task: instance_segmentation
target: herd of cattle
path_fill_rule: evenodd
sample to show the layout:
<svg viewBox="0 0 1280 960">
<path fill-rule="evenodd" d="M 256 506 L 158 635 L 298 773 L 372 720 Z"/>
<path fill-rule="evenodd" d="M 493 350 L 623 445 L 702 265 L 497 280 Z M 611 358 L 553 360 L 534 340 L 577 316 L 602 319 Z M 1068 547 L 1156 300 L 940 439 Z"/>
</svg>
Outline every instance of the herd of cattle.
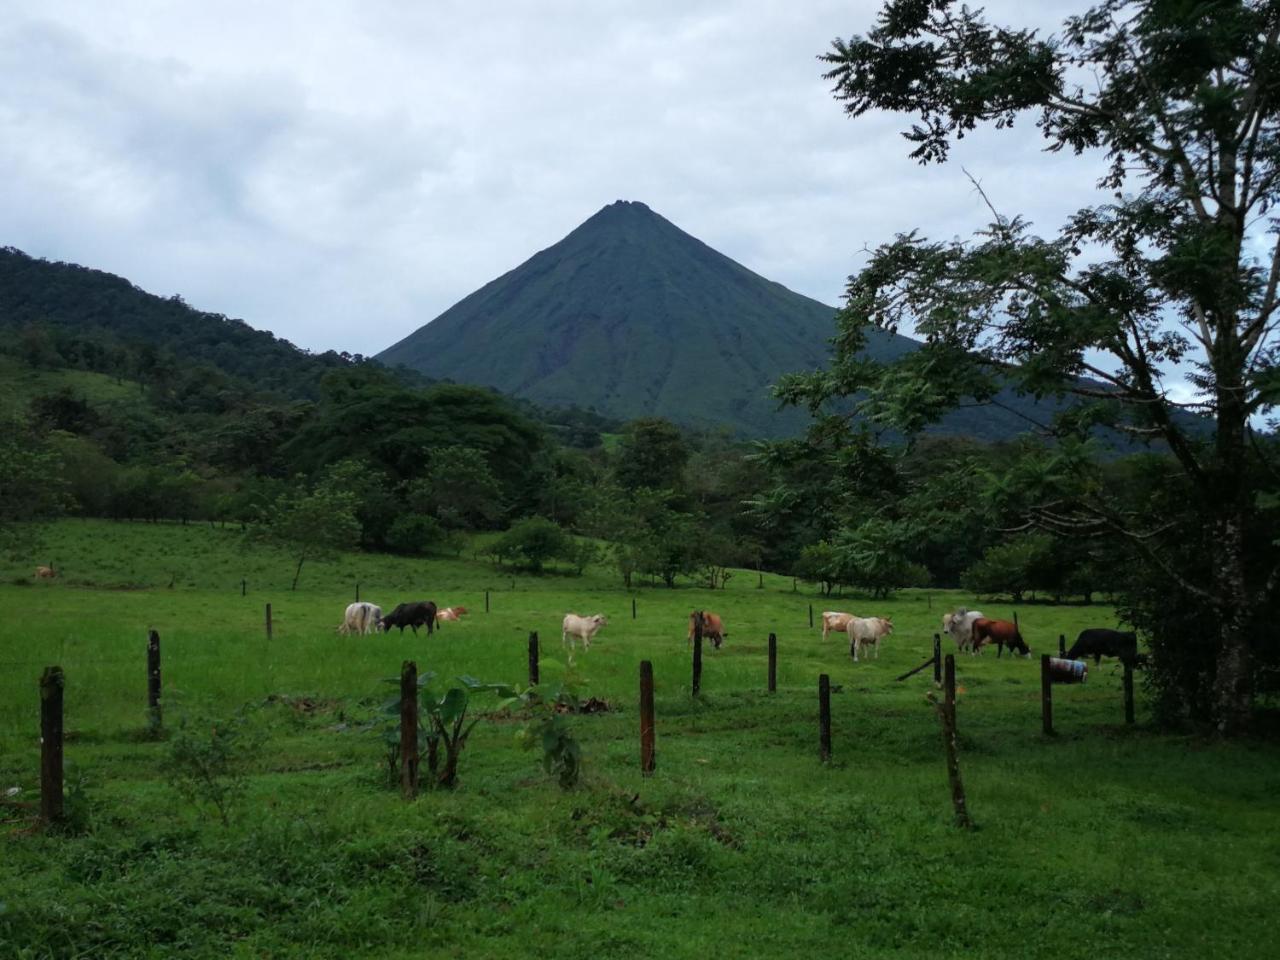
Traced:
<svg viewBox="0 0 1280 960">
<path fill-rule="evenodd" d="M 468 610 L 461 606 L 439 608 L 432 600 L 401 603 L 385 616 L 378 605 L 367 602 L 350 603 L 337 630 L 343 634 L 368 634 L 396 627 L 400 630 L 425 626 L 429 635 L 443 622 L 459 620 Z M 1015 622 L 986 618 L 981 612 L 961 608 L 942 617 L 943 631 L 953 638 L 959 650 L 979 655 L 985 646 L 995 644 L 999 658 L 1006 647 L 1028 658 L 1032 654 Z M 848 636 L 851 658 L 857 663 L 860 654 L 872 648 L 878 660 L 880 640 L 893 633 L 892 617 L 860 617 L 841 611 L 822 612 L 822 636 L 825 641 L 833 631 Z M 1131 665 L 1139 662 L 1136 633 L 1092 627 L 1081 632 L 1066 655 L 1068 659 L 1115 657 Z M 587 651 L 593 638 L 609 621 L 604 614 L 584 616 L 569 612 L 562 620 L 562 642 L 572 656 L 577 642 Z M 719 650 L 727 634 L 721 615 L 701 610 L 690 613 L 688 639 L 692 643 L 701 621 L 701 636 Z"/>
</svg>

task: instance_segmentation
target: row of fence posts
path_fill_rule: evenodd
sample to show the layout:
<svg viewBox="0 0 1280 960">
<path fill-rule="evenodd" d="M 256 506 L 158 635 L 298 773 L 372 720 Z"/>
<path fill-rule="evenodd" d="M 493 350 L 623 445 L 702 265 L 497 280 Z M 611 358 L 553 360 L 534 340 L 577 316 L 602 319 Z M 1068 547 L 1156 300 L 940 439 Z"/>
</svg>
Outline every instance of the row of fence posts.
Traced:
<svg viewBox="0 0 1280 960">
<path fill-rule="evenodd" d="M 41 718 L 41 816 L 47 822 L 56 822 L 63 817 L 63 704 L 66 676 L 60 666 L 46 667 L 40 680 Z M 942 687 L 944 696 L 940 709 L 953 803 L 958 824 L 970 826 L 959 772 L 955 707 L 955 664 L 953 655 L 942 656 L 940 634 L 933 635 L 933 656 L 897 679 L 902 680 L 932 665 L 935 684 Z M 417 795 L 418 783 L 417 664 L 413 661 L 403 661 L 401 679 L 402 792 L 407 796 Z M 652 662 L 645 660 L 640 665 L 641 769 L 647 775 L 656 768 Z M 157 736 L 162 728 L 161 691 L 162 687 L 160 635 L 150 629 L 147 641 L 147 699 L 149 732 Z M 829 762 L 832 752 L 829 674 L 819 675 L 819 754 L 821 762 Z M 1053 737 L 1052 706 L 1053 678 L 1047 653 L 1041 656 L 1041 686 L 1043 733 Z M 692 695 L 700 695 L 704 622 L 701 611 L 694 613 L 692 680 Z M 1134 724 L 1133 664 L 1125 662 L 1123 683 L 1126 724 Z M 540 681 L 538 633 L 534 631 L 528 636 L 528 674 L 530 687 Z M 771 694 L 777 690 L 777 636 L 769 633 L 767 687 Z M 264 608 L 267 640 L 272 635 L 272 616 L 270 603 Z M 1060 652 L 1065 644 L 1065 636 L 1059 635 Z"/>
</svg>

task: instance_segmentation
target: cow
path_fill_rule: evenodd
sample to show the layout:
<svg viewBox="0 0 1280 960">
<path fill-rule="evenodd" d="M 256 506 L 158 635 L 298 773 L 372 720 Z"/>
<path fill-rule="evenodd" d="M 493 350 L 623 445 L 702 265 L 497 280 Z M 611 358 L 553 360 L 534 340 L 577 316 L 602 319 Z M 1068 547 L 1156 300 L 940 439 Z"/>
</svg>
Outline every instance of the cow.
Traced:
<svg viewBox="0 0 1280 960">
<path fill-rule="evenodd" d="M 846 630 L 850 643 L 850 653 L 855 663 L 858 661 L 858 646 L 873 645 L 878 659 L 879 640 L 893 632 L 892 618 L 873 617 L 869 618 L 851 617 L 847 623 Z"/>
<path fill-rule="evenodd" d="M 845 634 L 849 620 L 855 616 L 849 613 L 834 611 L 823 611 L 822 616 L 822 637 L 825 642 L 830 632 L 835 631 Z"/>
<path fill-rule="evenodd" d="M 437 626 L 444 621 L 459 621 L 462 615 L 468 612 L 466 608 L 461 606 L 443 608 L 438 611 L 436 617 Z"/>
<path fill-rule="evenodd" d="M 690 614 L 688 639 L 691 644 L 694 640 L 696 621 L 700 614 L 702 618 L 702 635 L 704 639 L 710 639 L 716 649 L 720 648 L 726 635 L 722 619 L 719 615 L 706 611 L 695 611 Z"/>
<path fill-rule="evenodd" d="M 375 632 L 381 628 L 382 610 L 378 605 L 368 602 L 356 602 L 348 605 L 345 611 L 343 623 L 337 628 L 338 632 L 343 635 L 349 635 L 353 633 L 365 635 Z"/>
<path fill-rule="evenodd" d="M 35 577 L 41 579 L 54 579 L 57 575 L 54 568 L 51 563 L 49 566 L 40 565 L 35 568 Z"/>
<path fill-rule="evenodd" d="M 980 653 L 983 646 L 990 642 L 995 642 L 998 649 L 998 657 L 1002 656 L 1003 650 L 1006 645 L 1010 648 L 1012 654 L 1015 650 L 1030 658 L 1031 652 L 1020 633 L 1016 624 L 1010 621 L 996 620 L 981 617 L 973 621 L 970 646 L 970 653 Z"/>
<path fill-rule="evenodd" d="M 401 635 L 406 626 L 411 627 L 415 635 L 419 625 L 426 625 L 428 636 L 434 632 L 437 608 L 433 601 L 417 601 L 408 603 L 401 603 L 389 614 L 379 619 L 381 629 L 386 630 L 394 626 L 399 628 Z"/>
<path fill-rule="evenodd" d="M 584 651 L 589 649 L 590 641 L 599 630 L 608 623 L 606 615 L 600 614 L 584 617 L 573 613 L 565 614 L 562 624 L 562 642 L 568 650 L 571 659 L 574 651 L 574 638 L 582 639 Z"/>
<path fill-rule="evenodd" d="M 1132 666 L 1138 662 L 1136 632 L 1125 632 L 1102 628 L 1090 628 L 1082 631 L 1066 654 L 1068 659 L 1086 659 L 1091 656 L 1095 658 L 1095 665 L 1099 664 L 1102 656 L 1115 657 Z"/>
<path fill-rule="evenodd" d="M 943 631 L 952 637 L 960 651 L 965 650 L 971 642 L 972 636 L 972 625 L 974 621 L 985 616 L 979 611 L 971 611 L 962 607 L 951 613 L 944 614 L 942 620 Z"/>
</svg>

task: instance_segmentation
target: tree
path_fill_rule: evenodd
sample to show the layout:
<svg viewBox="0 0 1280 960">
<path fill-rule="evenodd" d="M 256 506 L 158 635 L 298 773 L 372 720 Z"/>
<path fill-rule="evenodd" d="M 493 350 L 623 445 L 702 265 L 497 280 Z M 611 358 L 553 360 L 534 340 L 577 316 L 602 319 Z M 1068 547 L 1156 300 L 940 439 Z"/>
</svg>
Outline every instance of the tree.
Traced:
<svg viewBox="0 0 1280 960">
<path fill-rule="evenodd" d="M 691 452 L 679 428 L 663 418 L 642 418 L 630 422 L 621 442 L 614 468 L 616 482 L 627 491 L 634 491 L 643 487 L 681 491 L 684 485 L 683 472 Z"/>
<path fill-rule="evenodd" d="M 1110 534 L 1195 601 L 1216 634 L 1211 714 L 1222 733 L 1245 729 L 1252 707 L 1250 634 L 1262 627 L 1280 577 L 1274 545 L 1255 538 L 1247 522 L 1254 498 L 1250 422 L 1273 411 L 1280 389 L 1276 350 L 1269 343 L 1280 305 L 1280 242 L 1270 212 L 1280 195 L 1280 8 L 1263 0 L 1210 0 L 1194 3 L 1111 0 L 1068 22 L 1057 36 L 998 26 L 952 0 L 890 0 L 867 35 L 836 42 L 823 58 L 837 98 L 853 118 L 881 108 L 914 115 L 910 156 L 922 163 L 945 162 L 952 142 L 983 123 L 1011 129 L 1019 115 L 1032 110 L 1048 150 L 1103 154 L 1110 165 L 1098 185 L 1106 197 L 1076 213 L 1057 236 L 1042 240 L 1023 219 L 993 212 L 991 225 L 971 241 L 928 242 L 914 231 L 878 248 L 850 283 L 838 319 L 837 356 L 830 373 L 791 376 L 778 387 L 782 398 L 818 409 L 832 396 L 850 396 L 863 418 L 913 434 L 967 396 L 983 401 L 1005 377 L 1022 390 L 1081 398 L 1086 404 L 1063 429 L 1105 420 L 1138 438 L 1160 440 L 1181 473 L 1201 522 L 1190 527 L 1119 509 L 1093 489 L 1074 499 L 1036 502 L 1027 513 L 1032 523 L 1060 534 Z M 886 365 L 858 358 L 868 324 L 895 331 L 905 323 L 925 337 L 925 347 Z M 1209 579 L 1190 577 L 1167 547 L 1192 539 L 1212 561 Z M 1180 374 L 1199 391 L 1193 402 L 1177 402 L 1166 388 L 1166 378 Z"/>
<path fill-rule="evenodd" d="M 409 504 L 420 513 L 436 516 L 444 526 L 471 529 L 490 526 L 503 514 L 502 488 L 490 469 L 485 456 L 478 450 L 457 446 L 449 446 L 432 451 L 432 459 L 425 476 L 410 485 L 408 495 Z"/>
<path fill-rule="evenodd" d="M 289 551 L 298 559 L 291 589 L 295 590 L 305 561 L 327 558 L 339 550 L 356 548 L 362 530 L 355 514 L 357 505 L 354 496 L 349 493 L 321 487 L 311 493 L 301 490 L 286 493 L 279 498 L 268 513 L 266 525 L 258 531 L 260 535 Z"/>
<path fill-rule="evenodd" d="M 518 522 L 493 545 L 492 553 L 501 560 L 523 562 L 533 573 L 540 573 L 546 561 L 559 557 L 567 557 L 576 564 L 576 544 L 556 523 L 541 517 L 530 517 Z"/>
<path fill-rule="evenodd" d="M 0 417 L 0 549 L 12 550 L 29 546 L 36 522 L 47 520 L 60 515 L 71 503 L 66 484 L 61 475 L 59 460 L 44 436 L 20 420 Z"/>
</svg>

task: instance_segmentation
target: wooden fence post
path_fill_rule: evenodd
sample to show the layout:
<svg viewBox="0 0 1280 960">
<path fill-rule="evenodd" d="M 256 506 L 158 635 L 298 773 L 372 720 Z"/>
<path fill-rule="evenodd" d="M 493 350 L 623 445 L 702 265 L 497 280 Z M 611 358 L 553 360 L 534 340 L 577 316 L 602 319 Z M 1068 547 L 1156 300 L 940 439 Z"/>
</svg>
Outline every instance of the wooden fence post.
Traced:
<svg viewBox="0 0 1280 960">
<path fill-rule="evenodd" d="M 247 592 L 247 580 L 242 578 L 242 597 L 246 596 Z"/>
<path fill-rule="evenodd" d="M 539 644 L 538 633 L 535 631 L 529 633 L 528 644 L 528 668 L 529 682 L 530 686 L 536 686 L 539 682 Z"/>
<path fill-rule="evenodd" d="M 694 616 L 693 658 L 692 667 L 692 693 L 695 697 L 700 693 L 702 666 L 702 644 L 704 624 L 703 611 L 697 611 Z"/>
<path fill-rule="evenodd" d="M 65 679 L 62 667 L 52 666 L 45 669 L 40 680 L 41 716 L 41 818 L 47 824 L 57 823 L 63 819 L 63 748 L 64 739 L 63 706 Z"/>
<path fill-rule="evenodd" d="M 941 685 L 942 681 L 943 660 L 942 660 L 940 635 L 935 633 L 933 639 L 933 650 L 934 656 L 933 673 L 935 685 Z"/>
<path fill-rule="evenodd" d="M 417 794 L 419 782 L 418 717 L 418 694 L 416 661 L 402 661 L 401 686 L 401 714 L 400 737 L 401 781 L 402 794 L 407 799 L 413 799 Z"/>
<path fill-rule="evenodd" d="M 813 608 L 811 602 L 808 606 L 808 624 L 810 629 L 812 629 L 814 625 L 813 612 Z"/>
<path fill-rule="evenodd" d="M 768 637 L 768 692 L 772 693 L 776 692 L 777 670 L 777 641 L 776 634 L 770 633 Z"/>
<path fill-rule="evenodd" d="M 1043 733 L 1048 737 L 1054 734 L 1052 716 L 1052 679 L 1049 666 L 1050 656 L 1046 654 L 1041 654 L 1041 688 Z"/>
<path fill-rule="evenodd" d="M 793 593 L 797 592 L 797 582 L 796 578 L 793 577 Z"/>
<path fill-rule="evenodd" d="M 360 598 L 360 586 L 358 580 L 355 584 L 355 602 L 359 602 Z"/>
<path fill-rule="evenodd" d="M 966 799 L 960 773 L 958 759 L 957 727 L 955 703 L 955 670 L 954 655 L 948 654 L 945 659 L 944 699 L 938 710 L 943 730 L 944 748 L 945 752 L 954 813 L 957 826 L 967 829 L 972 828 L 972 822 L 968 815 Z"/>
<path fill-rule="evenodd" d="M 637 608 L 636 599 L 633 597 L 631 600 L 631 605 L 632 619 L 635 620 L 637 619 Z"/>
<path fill-rule="evenodd" d="M 763 576 L 762 571 L 758 571 L 758 580 L 757 589 L 763 589 Z"/>
<path fill-rule="evenodd" d="M 488 613 L 490 612 L 490 594 L 489 590 L 485 590 L 485 612 Z"/>
<path fill-rule="evenodd" d="M 1058 640 L 1059 658 L 1065 658 L 1066 656 L 1065 634 L 1060 634 Z"/>
<path fill-rule="evenodd" d="M 825 763 L 831 759 L 831 728 L 830 705 L 830 684 L 829 675 L 824 673 L 819 675 L 819 710 L 820 760 Z"/>
<path fill-rule="evenodd" d="M 147 655 L 148 708 L 148 721 L 149 729 L 152 734 L 158 734 L 162 726 L 161 705 L 161 672 L 160 637 L 157 631 L 151 629 L 148 634 Z"/>
<path fill-rule="evenodd" d="M 272 605 L 268 602 L 265 606 L 265 626 L 266 638 L 269 642 L 272 638 L 273 625 L 272 618 Z"/>
<path fill-rule="evenodd" d="M 1133 664 L 1127 660 L 1123 666 L 1123 681 L 1124 703 L 1125 723 L 1132 726 L 1135 722 L 1133 671 Z"/>
<path fill-rule="evenodd" d="M 643 775 L 650 775 L 656 767 L 653 675 L 652 663 L 646 660 L 640 662 L 640 708 L 641 768 Z"/>
</svg>

